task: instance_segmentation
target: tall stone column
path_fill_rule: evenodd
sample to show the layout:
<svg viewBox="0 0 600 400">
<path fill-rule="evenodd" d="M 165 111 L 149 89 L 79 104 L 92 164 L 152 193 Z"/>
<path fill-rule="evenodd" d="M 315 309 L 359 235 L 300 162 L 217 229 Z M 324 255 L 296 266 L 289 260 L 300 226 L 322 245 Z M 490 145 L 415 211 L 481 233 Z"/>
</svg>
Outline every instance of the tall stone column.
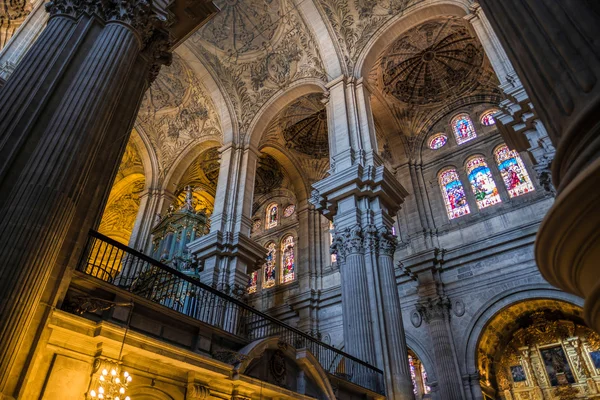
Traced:
<svg viewBox="0 0 600 400">
<path fill-rule="evenodd" d="M 585 298 L 584 312 L 587 321 L 595 330 L 600 331 L 600 275 L 597 270 L 600 257 L 600 213 L 597 206 L 600 201 L 600 172 L 600 43 L 597 39 L 600 35 L 600 3 L 595 1 L 521 0 L 480 0 L 481 5 L 529 95 L 556 149 L 556 153 L 552 166 L 552 178 L 557 191 L 556 201 L 541 224 L 536 243 L 536 260 L 542 274 L 549 282 L 567 291 Z"/>
<path fill-rule="evenodd" d="M 425 300 L 417 304 L 417 309 L 423 317 L 426 323 L 433 346 L 436 362 L 436 369 L 439 386 L 441 399 L 456 400 L 462 400 L 464 397 L 463 389 L 457 364 L 455 360 L 455 351 L 449 328 L 450 310 L 450 302 L 446 297 L 439 296 L 434 298 Z"/>
<path fill-rule="evenodd" d="M 414 399 L 400 307 L 400 301 L 395 281 L 393 258 L 395 239 L 390 233 L 393 219 L 407 193 L 390 171 L 386 169 L 376 151 L 377 145 L 368 92 L 362 81 L 341 77 L 329 83 L 329 99 L 327 104 L 331 171 L 330 176 L 314 184 L 311 201 L 321 213 L 334 222 L 335 232 L 332 248 L 340 267 L 345 348 L 349 353 L 381 368 L 384 372 L 386 396 L 396 399 Z"/>
<path fill-rule="evenodd" d="M 0 215 L 0 327 L 0 398 L 10 398 L 15 392 L 30 350 L 22 344 L 30 342 L 44 322 L 36 313 L 42 296 L 53 299 L 68 262 L 75 259 L 85 243 L 85 232 L 99 222 L 101 213 L 128 139 L 143 95 L 149 84 L 157 75 L 161 64 L 170 63 L 170 34 L 145 0 L 115 1 L 85 1 L 55 0 L 46 4 L 50 17 L 48 24 L 0 91 Z M 199 24 L 204 18 L 199 15 L 194 23 Z M 32 324 L 35 315 L 37 325 Z"/>
<path fill-rule="evenodd" d="M 209 233 L 188 244 L 189 251 L 203 261 L 204 266 L 201 275 L 201 279 L 204 283 L 216 287 L 220 290 L 244 293 L 248 283 L 248 274 L 257 268 L 260 262 L 266 256 L 266 250 L 250 239 L 251 219 L 251 210 L 258 151 L 248 146 L 237 146 L 233 142 L 223 146 L 221 150 L 221 163 L 215 199 L 215 206 L 211 219 L 211 228 Z"/>
</svg>

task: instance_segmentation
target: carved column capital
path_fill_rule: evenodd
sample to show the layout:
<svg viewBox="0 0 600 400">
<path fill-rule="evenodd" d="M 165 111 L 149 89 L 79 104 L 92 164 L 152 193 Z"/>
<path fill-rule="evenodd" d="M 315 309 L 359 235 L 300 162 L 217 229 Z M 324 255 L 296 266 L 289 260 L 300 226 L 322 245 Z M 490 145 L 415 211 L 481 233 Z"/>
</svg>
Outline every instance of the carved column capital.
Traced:
<svg viewBox="0 0 600 400">
<path fill-rule="evenodd" d="M 387 256 L 393 256 L 395 252 L 397 245 L 397 239 L 391 232 L 389 228 L 385 227 L 381 227 L 378 232 L 378 241 L 379 247 L 378 245 L 379 254 Z"/>
<path fill-rule="evenodd" d="M 334 233 L 333 243 L 330 247 L 331 254 L 335 254 L 339 261 L 343 262 L 347 256 L 354 254 L 363 254 L 365 249 L 365 240 L 363 231 L 361 227 L 356 226 L 343 229 Z"/>
<path fill-rule="evenodd" d="M 199 400 L 208 399 L 210 396 L 210 389 L 207 387 L 200 384 L 194 383 L 189 383 L 187 389 L 185 400 Z"/>
<path fill-rule="evenodd" d="M 78 18 L 84 15 L 94 15 L 107 22 L 119 22 L 130 27 L 138 34 L 142 44 L 145 44 L 153 35 L 155 31 L 164 29 L 164 22 L 153 11 L 150 4 L 147 0 L 130 0 L 126 1 L 112 0 L 52 0 L 45 4 L 46 11 L 50 14 L 50 18 L 58 16 L 68 16 L 74 18 Z"/>
<path fill-rule="evenodd" d="M 451 308 L 451 301 L 445 296 L 441 297 L 429 299 L 419 302 L 416 306 L 417 311 L 421 314 L 427 323 L 434 321 L 443 320 L 450 317 L 449 311 Z"/>
</svg>

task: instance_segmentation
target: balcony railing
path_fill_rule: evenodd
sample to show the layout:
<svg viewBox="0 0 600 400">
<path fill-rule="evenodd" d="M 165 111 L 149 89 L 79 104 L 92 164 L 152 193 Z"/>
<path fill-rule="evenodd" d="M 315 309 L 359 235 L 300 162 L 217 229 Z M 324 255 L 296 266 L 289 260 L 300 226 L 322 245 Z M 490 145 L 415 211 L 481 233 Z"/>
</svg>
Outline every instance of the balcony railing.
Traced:
<svg viewBox="0 0 600 400">
<path fill-rule="evenodd" d="M 297 349 L 306 348 L 313 354 L 327 372 L 377 393 L 384 394 L 382 370 L 322 342 L 305 333 L 255 309 L 254 308 L 152 258 L 95 231 L 90 231 L 85 251 L 78 267 L 79 271 L 107 282 L 133 294 L 144 298 L 250 341 L 271 337 L 275 337 Z"/>
</svg>

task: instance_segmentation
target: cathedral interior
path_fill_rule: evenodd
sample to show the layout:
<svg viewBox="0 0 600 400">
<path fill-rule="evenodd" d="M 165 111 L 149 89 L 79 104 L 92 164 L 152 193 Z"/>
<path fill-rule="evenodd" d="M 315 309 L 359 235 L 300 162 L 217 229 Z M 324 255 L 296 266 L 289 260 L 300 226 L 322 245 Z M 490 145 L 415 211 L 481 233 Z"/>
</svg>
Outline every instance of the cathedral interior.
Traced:
<svg viewBox="0 0 600 400">
<path fill-rule="evenodd" d="M 163 0 L 0 0 L 0 400 L 256 400 L 260 399 L 541 400 L 600 399 L 600 4 L 592 0 Z"/>
</svg>

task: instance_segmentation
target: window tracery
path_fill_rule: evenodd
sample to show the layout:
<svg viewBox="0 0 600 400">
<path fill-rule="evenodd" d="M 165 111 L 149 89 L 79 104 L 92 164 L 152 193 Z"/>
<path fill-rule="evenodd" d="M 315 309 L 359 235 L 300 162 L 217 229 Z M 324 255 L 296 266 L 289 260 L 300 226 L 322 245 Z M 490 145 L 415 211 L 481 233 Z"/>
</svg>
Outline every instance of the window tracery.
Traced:
<svg viewBox="0 0 600 400">
<path fill-rule="evenodd" d="M 275 203 L 271 203 L 266 209 L 266 218 L 265 229 L 270 229 L 277 226 L 278 224 L 279 216 L 279 212 L 278 205 Z"/>
<path fill-rule="evenodd" d="M 281 267 L 282 271 L 281 280 L 282 283 L 289 283 L 295 279 L 295 244 L 293 236 L 290 235 L 285 237 L 282 241 L 281 246 L 281 253 L 282 251 L 281 260 L 282 258 Z"/>
<path fill-rule="evenodd" d="M 451 123 L 453 131 L 455 135 L 456 140 L 459 145 L 471 140 L 477 137 L 473 123 L 471 119 L 468 114 L 464 113 L 458 115 L 453 118 Z"/>
<path fill-rule="evenodd" d="M 491 171 L 488 166 L 483 157 L 479 156 L 475 156 L 467 160 L 466 167 L 468 178 L 472 188 L 479 210 L 501 202 L 497 187 L 493 179 Z"/>
<path fill-rule="evenodd" d="M 432 136 L 429 141 L 429 148 L 433 150 L 435 150 L 439 149 L 444 146 L 447 142 L 447 136 L 443 133 L 439 133 Z"/>
<path fill-rule="evenodd" d="M 263 288 L 269 288 L 275 286 L 276 282 L 276 246 L 273 241 L 265 246 L 267 251 L 266 261 L 264 265 L 264 271 Z"/>
<path fill-rule="evenodd" d="M 460 180 L 456 169 L 448 169 L 441 172 L 439 176 L 439 183 L 446 207 L 447 214 L 450 220 L 470 213 L 470 211 L 463 185 Z"/>
<path fill-rule="evenodd" d="M 501 145 L 494 151 L 495 159 L 502 176 L 505 185 L 511 198 L 516 197 L 535 190 L 521 158 L 517 152 L 513 150 L 512 151 L 505 145 Z"/>
</svg>

